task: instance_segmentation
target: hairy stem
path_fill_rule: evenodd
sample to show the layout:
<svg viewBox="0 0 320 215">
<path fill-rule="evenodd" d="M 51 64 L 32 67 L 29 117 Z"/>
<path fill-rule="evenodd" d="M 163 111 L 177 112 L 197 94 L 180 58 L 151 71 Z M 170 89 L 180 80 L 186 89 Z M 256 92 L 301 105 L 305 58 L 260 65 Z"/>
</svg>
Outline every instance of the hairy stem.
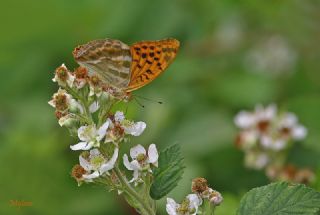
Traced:
<svg viewBox="0 0 320 215">
<path fill-rule="evenodd" d="M 118 166 L 117 165 L 114 169 L 115 173 L 119 179 L 121 183 L 125 189 L 124 192 L 125 192 L 134 200 L 139 204 L 139 208 L 138 208 L 142 215 L 156 215 L 156 214 L 152 206 L 150 205 L 149 200 L 146 199 L 148 198 L 141 198 L 141 197 L 132 187 L 129 183 L 125 176 L 123 176 Z"/>
</svg>

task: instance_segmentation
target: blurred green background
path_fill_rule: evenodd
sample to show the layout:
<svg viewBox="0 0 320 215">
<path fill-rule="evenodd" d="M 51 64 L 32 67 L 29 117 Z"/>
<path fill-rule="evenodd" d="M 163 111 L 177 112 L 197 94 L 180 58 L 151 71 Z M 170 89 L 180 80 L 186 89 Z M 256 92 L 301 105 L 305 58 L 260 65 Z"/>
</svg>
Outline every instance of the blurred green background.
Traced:
<svg viewBox="0 0 320 215">
<path fill-rule="evenodd" d="M 70 150 L 69 145 L 75 143 L 64 128 L 60 128 L 55 118 L 53 109 L 47 103 L 58 87 L 51 81 L 55 68 L 64 63 L 70 68 L 76 68 L 71 52 L 75 46 L 97 38 L 110 38 L 119 39 L 129 44 L 142 40 L 151 40 L 173 37 L 181 40 L 181 49 L 175 61 L 163 75 L 151 84 L 139 90 L 134 94 L 165 102 L 161 105 L 142 100 L 146 107 L 142 108 L 132 101 L 129 107 L 130 118 L 147 122 L 148 127 L 141 137 L 132 139 L 132 144 L 146 144 L 156 143 L 160 149 L 177 142 L 181 144 L 187 168 L 182 181 L 170 195 L 179 201 L 190 192 L 191 178 L 199 176 L 207 177 L 211 186 L 223 193 L 225 201 L 217 210 L 217 215 L 234 214 L 241 196 L 250 188 L 267 184 L 268 180 L 262 172 L 247 170 L 243 167 L 243 154 L 232 146 L 237 130 L 233 123 L 233 117 L 240 109 L 252 109 L 256 103 L 268 104 L 275 101 L 283 108 L 296 113 L 301 121 L 309 130 L 308 138 L 295 149 L 291 158 L 297 165 L 314 167 L 320 178 L 320 70 L 320 0 L 271 0 L 267 1 L 247 0 L 204 0 L 200 1 L 184 0 L 164 0 L 160 1 L 140 0 L 122 0 L 114 1 L 92 0 L 65 1 L 61 0 L 47 0 L 11 1 L 1 0 L 0 17 L 0 69 L 1 73 L 0 96 L 0 214 L 61 215 L 78 215 L 133 214 L 121 198 L 114 193 L 108 193 L 100 187 L 89 185 L 79 187 L 70 176 L 70 170 L 78 159 L 78 153 Z M 18 209 L 10 206 L 9 200 L 32 201 L 34 206 Z M 159 214 L 165 214 L 163 202 L 159 207 Z M 320 182 L 312 186 L 320 191 Z"/>
</svg>

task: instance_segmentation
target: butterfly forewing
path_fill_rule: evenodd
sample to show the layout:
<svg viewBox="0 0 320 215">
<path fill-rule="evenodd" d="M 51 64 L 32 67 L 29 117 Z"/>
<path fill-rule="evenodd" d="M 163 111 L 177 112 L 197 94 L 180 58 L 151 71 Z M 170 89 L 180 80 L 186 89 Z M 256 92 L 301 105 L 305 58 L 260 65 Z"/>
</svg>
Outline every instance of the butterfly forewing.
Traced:
<svg viewBox="0 0 320 215">
<path fill-rule="evenodd" d="M 149 83 L 162 73 L 170 64 L 176 56 L 177 52 L 179 48 L 179 41 L 175 39 L 164 39 L 166 40 L 152 41 L 145 41 L 136 43 L 132 45 L 130 49 L 132 58 L 132 63 L 130 69 L 130 81 L 126 90 L 128 92 L 135 90 Z"/>
<path fill-rule="evenodd" d="M 82 66 L 88 68 L 90 73 L 97 75 L 103 82 L 121 89 L 125 89 L 128 85 L 130 81 L 130 73 L 131 59 L 130 47 L 118 40 L 106 39 L 100 40 L 95 40 L 83 45 L 78 46 L 73 52 L 73 55 L 76 61 Z"/>
</svg>

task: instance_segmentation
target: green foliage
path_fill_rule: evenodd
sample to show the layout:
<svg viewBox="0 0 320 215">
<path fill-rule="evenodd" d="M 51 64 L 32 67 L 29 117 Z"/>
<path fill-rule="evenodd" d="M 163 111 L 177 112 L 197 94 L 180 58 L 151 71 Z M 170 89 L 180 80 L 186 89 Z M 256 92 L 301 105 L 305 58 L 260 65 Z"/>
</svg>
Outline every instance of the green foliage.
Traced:
<svg viewBox="0 0 320 215">
<path fill-rule="evenodd" d="M 178 183 L 181 178 L 184 171 L 183 158 L 181 154 L 180 146 L 178 144 L 174 144 L 166 149 L 160 153 L 159 162 L 159 168 L 155 170 L 154 175 L 154 181 L 151 187 L 150 192 L 151 197 L 156 200 L 160 199 L 167 194 L 174 188 L 176 187 Z"/>
<path fill-rule="evenodd" d="M 274 183 L 261 187 L 253 189 L 246 194 L 242 199 L 237 214 L 240 215 L 248 215 L 246 214 L 255 215 L 279 215 L 292 214 L 307 215 L 319 214 L 320 210 L 320 193 L 314 190 L 303 185 L 292 185 L 286 182 L 280 182 Z"/>
</svg>

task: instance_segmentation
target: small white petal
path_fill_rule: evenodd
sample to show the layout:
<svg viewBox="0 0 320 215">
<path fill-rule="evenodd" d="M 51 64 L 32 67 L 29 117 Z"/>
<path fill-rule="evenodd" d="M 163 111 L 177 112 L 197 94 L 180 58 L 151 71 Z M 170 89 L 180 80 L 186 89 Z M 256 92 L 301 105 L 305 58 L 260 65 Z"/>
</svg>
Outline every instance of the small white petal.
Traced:
<svg viewBox="0 0 320 215">
<path fill-rule="evenodd" d="M 89 162 L 81 156 L 79 156 L 79 164 L 87 171 L 91 171 L 92 169 L 92 165 L 89 163 L 91 162 Z"/>
<path fill-rule="evenodd" d="M 114 116 L 116 122 L 120 122 L 124 120 L 125 118 L 124 113 L 120 111 L 117 111 Z"/>
<path fill-rule="evenodd" d="M 85 134 L 84 136 L 85 131 L 87 128 L 87 126 L 81 126 L 78 130 L 78 138 L 82 141 L 89 141 L 89 140 L 86 136 Z"/>
<path fill-rule="evenodd" d="M 284 149 L 286 146 L 287 141 L 280 139 L 276 140 L 275 139 L 274 143 L 273 143 L 271 148 L 274 150 L 278 151 Z"/>
<path fill-rule="evenodd" d="M 305 138 L 307 134 L 307 129 L 303 126 L 302 126 L 298 125 L 300 126 L 295 126 L 292 131 L 292 135 L 293 139 L 297 140 L 301 140 Z"/>
<path fill-rule="evenodd" d="M 146 155 L 146 151 L 144 147 L 139 144 L 134 147 L 130 149 L 130 154 L 131 158 L 135 159 L 139 154 L 143 154 Z"/>
<path fill-rule="evenodd" d="M 127 127 L 124 127 L 124 129 L 125 133 L 130 134 L 134 136 L 140 136 L 142 134 L 146 127 L 146 123 L 142 122 L 137 122 L 132 125 Z"/>
<path fill-rule="evenodd" d="M 193 206 L 193 208 L 196 208 L 202 204 L 202 199 L 196 194 L 190 194 L 185 198 L 189 199 L 190 203 L 189 202 L 190 206 Z"/>
<path fill-rule="evenodd" d="M 92 113 L 96 112 L 99 108 L 100 107 L 98 102 L 96 101 L 92 103 L 89 107 L 90 114 L 91 113 Z"/>
<path fill-rule="evenodd" d="M 100 141 L 104 138 L 107 132 L 107 130 L 109 126 L 109 121 L 107 120 L 98 130 L 98 135 L 97 140 Z"/>
<path fill-rule="evenodd" d="M 110 170 L 113 169 L 115 164 L 118 157 L 118 155 L 119 149 L 117 148 L 115 148 L 112 158 L 107 162 L 101 166 L 100 170 L 101 174 Z"/>
<path fill-rule="evenodd" d="M 100 175 L 98 171 L 93 172 L 92 174 L 86 175 L 81 176 L 85 179 L 93 179 L 99 177 Z"/>
<path fill-rule="evenodd" d="M 172 198 L 167 198 L 166 210 L 169 215 L 178 215 L 176 209 L 177 211 L 178 206 L 179 208 L 179 204 L 177 204 Z"/>
<path fill-rule="evenodd" d="M 127 154 L 124 154 L 123 157 L 123 163 L 125 167 L 129 170 L 133 170 L 131 166 L 131 163 L 129 162 Z"/>
<path fill-rule="evenodd" d="M 90 150 L 90 157 L 95 157 L 100 155 L 101 154 L 99 150 L 97 149 L 94 149 Z"/>
<path fill-rule="evenodd" d="M 49 101 L 48 104 L 53 107 L 55 108 L 56 106 L 54 100 L 55 99 L 53 99 Z"/>
<path fill-rule="evenodd" d="M 158 161 L 158 157 L 159 157 L 157 149 L 155 144 L 151 144 L 148 149 L 148 155 L 149 163 L 156 163 Z"/>
<path fill-rule="evenodd" d="M 79 150 L 87 150 L 91 148 L 93 144 L 92 144 L 85 142 L 79 142 L 78 144 L 72 145 L 70 146 L 71 150 L 76 150 L 74 151 Z"/>
<path fill-rule="evenodd" d="M 132 169 L 135 170 L 140 170 L 141 168 L 141 166 L 137 160 L 133 160 L 133 162 L 132 160 L 130 164 Z"/>
<path fill-rule="evenodd" d="M 241 111 L 241 112 L 237 114 L 234 120 L 235 124 L 240 128 L 248 128 L 254 125 L 255 121 L 254 115 L 251 113 L 245 111 Z"/>
</svg>

